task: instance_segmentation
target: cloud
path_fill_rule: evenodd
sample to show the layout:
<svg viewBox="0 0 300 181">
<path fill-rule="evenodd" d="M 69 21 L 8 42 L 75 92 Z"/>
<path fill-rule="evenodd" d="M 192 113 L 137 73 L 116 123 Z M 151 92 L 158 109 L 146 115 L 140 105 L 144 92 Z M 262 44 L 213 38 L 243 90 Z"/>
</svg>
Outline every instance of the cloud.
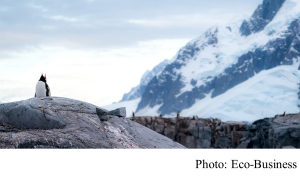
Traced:
<svg viewBox="0 0 300 181">
<path fill-rule="evenodd" d="M 56 20 L 60 20 L 70 22 L 74 22 L 83 21 L 78 18 L 70 17 L 68 17 L 60 15 L 54 15 L 56 16 L 52 16 L 49 18 Z"/>
<path fill-rule="evenodd" d="M 218 18 L 219 14 L 213 13 L 215 14 L 209 13 L 204 13 L 200 14 L 189 14 L 179 15 L 160 17 L 152 19 L 132 19 L 128 21 L 129 23 L 142 26 L 149 27 L 159 27 L 163 28 L 168 27 L 175 27 L 173 28 L 180 27 L 189 27 L 193 26 L 194 27 L 201 26 L 205 26 L 207 27 L 212 26 L 218 24 L 223 24 L 227 22 L 227 20 L 235 15 L 234 13 L 224 13 L 222 14 L 222 18 Z"/>
<path fill-rule="evenodd" d="M 48 10 L 48 9 L 41 5 L 33 4 L 34 3 L 30 3 L 27 5 L 31 8 L 42 11 L 43 12 L 49 11 Z"/>
<path fill-rule="evenodd" d="M 254 0 L 250 2 L 245 0 L 232 0 L 224 1 L 214 0 L 210 1 L 198 0 L 189 0 L 185 1 L 175 0 L 171 3 L 167 1 L 158 1 L 160 0 L 146 1 L 131 0 L 123 1 L 119 0 L 105 1 L 70 1 L 72 0 L 60 1 L 56 0 L 50 1 L 43 1 L 33 0 L 29 3 L 23 0 L 17 3 L 13 1 L 4 1 L 0 9 L 0 33 L 5 34 L 7 39 L 12 39 L 12 43 L 0 44 L 0 51 L 11 49 L 19 50 L 23 47 L 30 46 L 52 45 L 57 44 L 72 48 L 96 48 L 129 46 L 141 41 L 146 41 L 163 38 L 171 39 L 186 38 L 193 38 L 198 36 L 208 28 L 216 24 L 221 24 L 228 21 L 234 15 L 246 11 L 245 8 L 248 8 L 250 14 L 261 0 Z M 29 35 L 28 38 L 20 38 Z"/>
</svg>

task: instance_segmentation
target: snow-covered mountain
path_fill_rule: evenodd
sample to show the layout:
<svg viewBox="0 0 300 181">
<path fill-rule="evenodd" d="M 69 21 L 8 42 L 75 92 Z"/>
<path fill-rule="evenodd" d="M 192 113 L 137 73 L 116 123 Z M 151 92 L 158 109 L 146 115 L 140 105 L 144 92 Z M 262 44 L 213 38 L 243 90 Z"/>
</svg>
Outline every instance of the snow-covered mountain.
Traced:
<svg viewBox="0 0 300 181">
<path fill-rule="evenodd" d="M 120 102 L 128 101 L 133 100 L 139 98 L 141 98 L 144 92 L 147 85 L 154 76 L 158 75 L 163 71 L 167 64 L 171 63 L 170 62 L 169 60 L 164 60 L 164 61 L 160 63 L 156 66 L 150 71 L 149 70 L 144 73 L 140 81 L 140 83 L 138 86 L 134 87 L 130 90 L 130 92 L 124 94 L 122 99 Z"/>
<path fill-rule="evenodd" d="M 247 19 L 236 17 L 225 26 L 216 26 L 209 29 L 201 36 L 191 41 L 179 51 L 175 57 L 168 63 L 160 73 L 154 75 L 144 88 L 141 97 L 136 97 L 139 102 L 136 109 L 136 115 L 156 115 L 161 114 L 167 116 L 175 115 L 179 110 L 183 116 L 216 117 L 223 120 L 252 121 L 265 117 L 270 117 L 285 111 L 289 113 L 299 112 L 299 103 L 300 93 L 299 89 L 300 77 L 300 35 L 300 0 L 265 0 L 257 8 L 251 17 Z"/>
</svg>

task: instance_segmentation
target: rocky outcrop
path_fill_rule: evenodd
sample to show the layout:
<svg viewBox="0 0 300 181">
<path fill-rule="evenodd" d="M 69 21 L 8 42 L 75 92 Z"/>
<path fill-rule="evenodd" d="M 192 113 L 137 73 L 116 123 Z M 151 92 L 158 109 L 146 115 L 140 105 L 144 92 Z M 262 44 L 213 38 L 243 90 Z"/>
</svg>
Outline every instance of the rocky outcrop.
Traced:
<svg viewBox="0 0 300 181">
<path fill-rule="evenodd" d="M 264 0 L 262 4 L 259 5 L 255 11 L 249 21 L 244 20 L 240 28 L 240 31 L 241 35 L 246 36 L 250 35 L 252 33 L 256 33 L 264 29 L 267 24 L 273 19 L 281 7 L 285 0 Z"/>
<path fill-rule="evenodd" d="M 218 119 L 202 119 L 195 116 L 193 118 L 181 117 L 174 118 L 152 117 L 131 117 L 132 120 L 174 140 L 189 148 L 300 148 L 300 114 L 288 115 L 278 115 L 273 118 L 267 118 L 256 121 L 251 124 L 243 122 L 223 122 Z"/>
<path fill-rule="evenodd" d="M 184 147 L 168 138 L 157 133 L 143 126 L 125 118 L 126 114 L 125 108 L 109 111 L 85 102 L 75 100 L 66 98 L 52 97 L 45 97 L 43 98 L 32 98 L 27 100 L 9 103 L 0 104 L 0 148 L 184 148 Z"/>
</svg>

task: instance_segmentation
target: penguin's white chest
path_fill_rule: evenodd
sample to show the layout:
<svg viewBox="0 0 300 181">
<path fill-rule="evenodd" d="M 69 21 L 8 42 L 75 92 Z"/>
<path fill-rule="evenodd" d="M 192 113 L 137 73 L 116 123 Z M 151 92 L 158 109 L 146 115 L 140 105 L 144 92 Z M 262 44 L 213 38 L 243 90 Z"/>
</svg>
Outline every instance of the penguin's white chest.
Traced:
<svg viewBox="0 0 300 181">
<path fill-rule="evenodd" d="M 40 81 L 38 81 L 36 85 L 36 97 L 46 97 L 46 92 L 47 92 L 46 88 L 46 84 L 44 82 Z"/>
</svg>

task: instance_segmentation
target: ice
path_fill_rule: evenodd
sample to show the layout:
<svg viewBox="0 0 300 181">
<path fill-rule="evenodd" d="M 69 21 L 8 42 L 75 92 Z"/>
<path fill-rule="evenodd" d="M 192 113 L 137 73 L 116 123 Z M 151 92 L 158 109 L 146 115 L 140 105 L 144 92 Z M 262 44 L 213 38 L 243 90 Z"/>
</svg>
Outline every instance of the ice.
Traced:
<svg viewBox="0 0 300 181">
<path fill-rule="evenodd" d="M 224 121 L 234 120 L 235 121 L 249 121 L 249 122 L 266 117 L 272 117 L 277 114 L 281 114 L 286 111 L 288 113 L 299 113 L 297 94 L 299 90 L 298 84 L 300 81 L 300 73 L 296 66 L 280 66 L 272 69 L 261 71 L 260 73 L 246 81 L 236 86 L 225 93 L 212 99 L 209 94 L 205 99 L 196 101 L 196 102 L 191 108 L 183 110 L 181 113 L 182 116 L 198 115 L 200 117 L 216 117 Z"/>
<path fill-rule="evenodd" d="M 159 105 L 157 105 L 152 108 L 151 108 L 148 106 L 146 106 L 146 107 L 142 109 L 135 113 L 137 114 L 134 115 L 139 116 L 158 116 L 159 114 L 158 109 L 163 105 L 161 104 Z"/>
</svg>

